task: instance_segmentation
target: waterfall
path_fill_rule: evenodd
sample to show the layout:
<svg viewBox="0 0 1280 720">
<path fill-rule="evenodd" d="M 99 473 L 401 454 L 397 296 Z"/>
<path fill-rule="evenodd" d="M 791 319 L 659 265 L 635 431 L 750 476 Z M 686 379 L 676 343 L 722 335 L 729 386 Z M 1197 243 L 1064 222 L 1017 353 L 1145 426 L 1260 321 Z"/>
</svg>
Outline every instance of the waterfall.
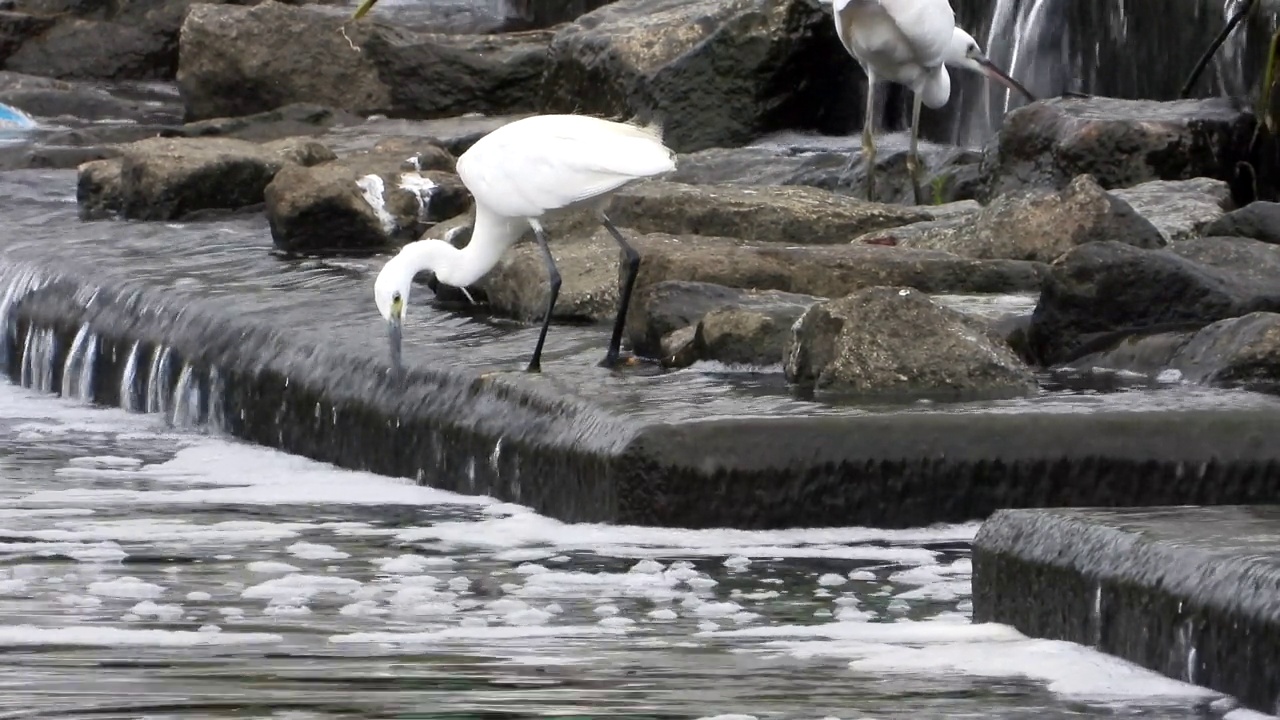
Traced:
<svg viewBox="0 0 1280 720">
<path fill-rule="evenodd" d="M 1040 98 L 1052 98 L 1069 91 L 1115 97 L 1166 100 L 1176 99 L 1196 63 L 1216 35 L 1247 0 L 1186 0 L 1155 13 L 1144 0 L 1110 0 L 1106 2 L 1082 2 L 1078 0 L 952 0 L 959 24 L 980 40 L 989 57 Z M 1271 35 L 1280 24 L 1277 0 L 1258 0 L 1262 7 L 1232 33 L 1195 86 L 1191 97 L 1250 95 L 1258 90 Z M 934 128 L 939 139 L 973 147 L 984 145 L 998 129 L 1005 114 L 1026 102 L 1002 86 L 964 72 L 953 74 L 953 99 L 946 112 L 949 126 Z"/>
<path fill-rule="evenodd" d="M 135 341 L 129 350 L 125 365 L 121 375 L 119 391 L 120 403 L 121 408 L 128 412 L 144 412 L 145 407 L 140 406 L 137 387 L 138 379 L 138 368 L 141 352 L 140 341 Z"/>
<path fill-rule="evenodd" d="M 96 356 L 97 340 L 90 331 L 89 325 L 81 325 L 74 338 L 64 363 L 61 387 L 61 395 L 66 398 L 78 399 L 86 402 L 91 401 L 93 366 Z"/>
</svg>

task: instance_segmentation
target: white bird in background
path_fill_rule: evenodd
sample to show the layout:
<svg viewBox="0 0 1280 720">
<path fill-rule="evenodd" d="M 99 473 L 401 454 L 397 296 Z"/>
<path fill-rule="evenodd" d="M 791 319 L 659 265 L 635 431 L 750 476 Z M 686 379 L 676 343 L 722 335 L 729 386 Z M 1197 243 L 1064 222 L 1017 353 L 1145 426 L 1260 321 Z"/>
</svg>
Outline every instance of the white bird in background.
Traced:
<svg viewBox="0 0 1280 720">
<path fill-rule="evenodd" d="M 610 194 L 633 182 L 669 172 L 676 167 L 676 154 L 663 143 L 660 129 L 578 115 L 538 115 L 511 122 L 480 139 L 456 161 L 457 173 L 474 197 L 475 219 L 470 242 L 461 250 L 442 240 L 430 239 L 409 243 L 382 268 L 374 284 L 375 302 L 388 327 L 393 367 L 400 372 L 402 327 L 414 276 L 431 270 L 439 283 L 465 289 L 489 272 L 530 227 L 545 259 L 551 285 L 540 334 L 527 370 L 539 371 L 542 351 L 561 282 L 541 220 L 551 214 L 578 209 L 594 209 L 625 255 L 626 274 L 620 294 L 619 309 L 603 365 L 607 367 L 617 364 L 624 323 L 641 258 L 603 212 Z"/>
<path fill-rule="evenodd" d="M 914 99 L 910 135 L 910 148 L 907 161 L 916 203 L 923 203 L 919 181 L 918 128 L 922 103 L 935 110 L 946 104 L 950 95 L 950 77 L 945 65 L 971 70 L 993 78 L 1034 101 L 1034 97 L 1023 87 L 998 68 L 988 59 L 972 36 L 955 25 L 954 12 L 948 0 L 833 0 L 833 15 L 838 35 L 843 44 L 864 69 L 867 77 L 867 101 L 862 137 L 863 158 L 867 169 L 868 201 L 874 198 L 874 101 L 876 80 L 883 79 L 905 85 L 913 91 Z M 848 168 L 854 164 L 852 155 Z"/>
</svg>

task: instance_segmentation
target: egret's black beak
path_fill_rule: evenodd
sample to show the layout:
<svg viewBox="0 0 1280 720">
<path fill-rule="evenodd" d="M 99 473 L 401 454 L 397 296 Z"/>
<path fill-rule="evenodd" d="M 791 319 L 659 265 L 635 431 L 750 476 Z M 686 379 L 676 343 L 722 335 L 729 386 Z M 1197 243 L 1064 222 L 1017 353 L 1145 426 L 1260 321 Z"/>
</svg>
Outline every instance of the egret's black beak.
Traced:
<svg viewBox="0 0 1280 720">
<path fill-rule="evenodd" d="M 402 354 L 402 322 L 398 313 L 393 315 L 387 322 L 388 334 L 390 349 L 391 366 L 394 374 L 398 376 L 403 373 Z"/>
<path fill-rule="evenodd" d="M 1029 92 L 1026 88 L 1009 76 L 986 57 L 981 57 L 974 60 L 981 66 L 983 74 L 1003 84 L 1011 90 L 1021 94 L 1030 102 L 1034 102 L 1038 99 Z"/>
</svg>

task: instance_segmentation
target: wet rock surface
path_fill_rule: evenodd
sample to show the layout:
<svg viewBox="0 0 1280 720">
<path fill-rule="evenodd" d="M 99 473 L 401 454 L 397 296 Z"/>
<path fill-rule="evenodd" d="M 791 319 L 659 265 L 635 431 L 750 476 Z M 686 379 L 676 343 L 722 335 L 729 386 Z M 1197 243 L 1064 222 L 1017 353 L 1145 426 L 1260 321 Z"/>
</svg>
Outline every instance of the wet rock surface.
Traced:
<svg viewBox="0 0 1280 720">
<path fill-rule="evenodd" d="M 875 232 L 859 238 L 855 242 L 874 243 L 889 240 L 896 246 L 951 252 L 960 256 L 983 259 L 999 258 L 1050 263 L 1073 247 L 1089 242 L 1116 241 L 1142 248 L 1155 248 L 1166 244 L 1160 231 L 1126 202 L 1106 192 L 1088 175 L 1080 175 L 1061 191 L 1036 190 L 1006 193 L 972 214 L 950 215 L 915 226 L 910 225 L 885 232 Z"/>
<path fill-rule="evenodd" d="M 544 108 L 558 112 L 579 112 L 624 117 L 639 116 L 664 122 L 668 144 L 679 152 L 740 145 L 770 130 L 799 126 L 847 132 L 859 106 L 859 72 L 840 45 L 830 15 L 814 0 L 617 0 L 559 30 L 550 46 L 549 66 L 544 86 Z M 827 69 L 819 75 L 807 74 L 803 86 L 793 84 L 814 66 Z"/>
<path fill-rule="evenodd" d="M 1256 712 L 1270 713 L 1280 689 L 1276 661 L 1280 654 L 1272 628 L 1278 608 L 1275 589 L 1280 580 L 1275 537 L 1280 529 L 1280 509 L 1271 504 L 1248 507 L 1160 507 L 1142 510 L 1069 509 L 999 511 L 985 522 L 974 541 L 974 621 L 1005 623 L 1032 637 L 1069 641 L 1089 646 L 1182 681 L 1189 681 L 1228 694 Z M 1145 502 L 1162 505 L 1174 488 L 1150 489 Z M 1213 477 L 1221 471 L 1214 461 L 1186 474 Z M 1262 444 L 1270 440 L 1245 424 L 1236 428 Z M 1211 504 L 1218 490 L 1206 487 L 1203 502 Z"/>
<path fill-rule="evenodd" d="M 1047 99 L 1015 110 L 1007 116 L 996 141 L 989 146 L 982 161 L 983 190 L 978 199 L 986 201 L 1012 190 L 1029 186 L 1063 188 L 1080 174 L 1090 174 L 1106 189 L 1123 188 L 1154 180 L 1183 180 L 1200 176 L 1226 181 L 1234 177 L 1236 162 L 1248 159 L 1248 149 L 1255 123 L 1251 111 L 1241 101 L 1225 98 L 1165 102 L 1092 97 Z"/>
<path fill-rule="evenodd" d="M 1203 228 L 1204 234 L 1210 236 L 1229 236 L 1249 238 L 1273 244 L 1280 244 L 1280 203 L 1261 201 L 1256 201 L 1244 207 L 1225 214 L 1211 222 Z"/>
<path fill-rule="evenodd" d="M 234 210 L 262 204 L 264 189 L 283 166 L 313 158 L 317 153 L 299 153 L 297 144 L 290 142 L 279 148 L 227 138 L 185 139 L 154 138 L 120 147 L 120 158 L 97 161 L 83 167 L 77 193 L 78 202 L 92 215 L 103 209 L 118 207 L 121 217 L 142 220 L 181 219 L 203 211 Z M 103 193 L 119 192 L 119 198 L 104 197 Z M 118 183 L 109 180 L 113 172 L 119 175 Z"/>
<path fill-rule="evenodd" d="M 493 35 L 442 35 L 419 33 L 371 18 L 347 24 L 346 18 L 270 1 L 253 6 L 194 4 L 183 24 L 177 77 L 189 121 L 264 112 L 291 103 L 319 103 L 361 115 L 383 113 L 412 118 L 438 118 L 477 112 L 495 114 L 537 110 L 539 81 L 546 67 L 547 31 Z"/>
<path fill-rule="evenodd" d="M 886 395 L 892 397 L 1005 397 L 1033 393 L 1037 386 L 1032 373 L 1005 343 L 991 337 L 959 313 L 935 303 L 924 293 L 905 287 L 873 287 L 811 306 L 796 323 L 786 350 L 785 373 L 790 382 L 816 391 L 864 396 Z"/>
<path fill-rule="evenodd" d="M 1214 228 L 1231 204 L 1229 185 L 1225 182 L 1203 176 L 1187 180 L 1153 181 L 1110 191 L 1111 196 L 1124 202 L 1158 229 L 1165 242 L 1170 243 L 1206 235 L 1246 235 L 1238 232 L 1224 232 Z"/>
<path fill-rule="evenodd" d="M 1254 311 L 1280 311 L 1280 247 L 1244 238 L 1204 238 L 1184 241 L 1163 250 L 1143 250 L 1117 242 L 1087 244 L 1070 251 L 1055 263 L 1047 278 L 1029 330 L 1031 346 L 1037 358 L 1047 364 L 1066 362 L 1089 352 L 1103 350 L 1123 337 L 1124 332 L 1157 330 L 1170 325 L 1179 330 L 1196 329 L 1213 322 L 1245 315 Z"/>
<path fill-rule="evenodd" d="M 747 240 L 786 243 L 792 245 L 815 245 L 847 243 L 860 234 L 929 219 L 930 215 L 923 209 L 867 202 L 808 187 L 767 187 L 744 185 L 689 185 L 671 182 L 649 181 L 625 188 L 612 199 L 608 213 L 612 220 L 644 232 L 661 232 L 731 237 Z"/>
</svg>

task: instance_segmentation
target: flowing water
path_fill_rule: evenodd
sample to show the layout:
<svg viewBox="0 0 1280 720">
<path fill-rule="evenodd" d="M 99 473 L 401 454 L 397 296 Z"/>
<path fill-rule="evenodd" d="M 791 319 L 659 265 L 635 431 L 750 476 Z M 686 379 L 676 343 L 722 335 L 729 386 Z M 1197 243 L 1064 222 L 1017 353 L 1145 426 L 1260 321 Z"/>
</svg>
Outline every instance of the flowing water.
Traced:
<svg viewBox="0 0 1280 720">
<path fill-rule="evenodd" d="M 819 718 L 1247 718 L 1214 693 L 1160 677 L 1077 645 L 1027 639 L 1008 627 L 971 623 L 969 544 L 977 524 L 898 531 L 850 528 L 769 532 L 665 530 L 558 523 L 522 507 L 415 486 L 408 481 L 343 470 L 231 440 L 219 433 L 218 370 L 201 377 L 166 348 L 127 347 L 107 367 L 93 360 L 106 350 L 92 327 L 65 337 L 37 328 L 22 335 L 0 334 L 21 386 L 0 385 L 0 649 L 0 718 L 420 717 Z M 382 352 L 367 292 L 367 261 L 315 263 L 274 257 L 260 216 L 187 223 L 80 222 L 76 219 L 70 171 L 0 173 L 0 317 L 63 265 L 93 268 L 92 280 L 170 288 L 163 302 L 217 301 L 230 316 L 267 318 L 300 337 Z M 549 344 L 546 381 L 593 389 L 630 413 L 818 412 L 778 390 L 777 371 L 747 371 L 735 385 L 708 369 L 604 382 L 592 365 L 603 330 L 556 326 Z M 533 331 L 446 312 L 423 302 L 414 313 L 412 358 L 420 362 L 519 362 Z M 1149 392 L 1044 396 L 1031 401 L 956 407 L 957 412 L 1089 411 L 1095 407 L 1167 412 L 1193 407 L 1264 408 L 1277 406 L 1273 397 L 1173 387 Z M 89 408 L 83 401 L 113 393 L 119 408 Z M 83 275 L 80 293 L 91 304 L 101 292 Z"/>
<path fill-rule="evenodd" d="M 349 471 L 167 425 L 160 416 L 97 408 L 0 384 L 0 705 L 2 718 L 409 718 L 615 717 L 620 718 L 887 718 L 1248 717 L 1210 692 L 1163 678 L 1076 645 L 1028 639 L 1004 626 L 971 624 L 968 549 L 976 524 L 890 532 L 855 528 L 770 532 L 690 531 L 561 524 L 515 506 L 418 487 L 399 480 Z"/>
<path fill-rule="evenodd" d="M 407 481 L 339 469 L 232 440 L 219 433 L 218 369 L 197 370 L 163 347 L 122 349 L 113 376 L 97 372 L 105 345 L 86 325 L 65 340 L 45 330 L 0 334 L 0 356 L 19 358 L 11 373 L 22 386 L 0 385 L 0 718 L 514 718 L 521 717 L 722 718 L 1249 718 L 1215 693 L 1164 678 L 1076 645 L 1027 639 L 1008 627 L 971 623 L 969 546 L 977 524 L 898 531 L 846 528 L 776 532 L 691 531 L 562 524 L 513 505 L 419 487 Z M 245 318 L 271 318 L 299 336 L 342 346 L 382 348 L 366 285 L 375 262 L 293 260 L 272 256 L 265 222 L 258 215 L 198 223 L 80 223 L 75 216 L 73 171 L 32 171 L 0 174 L 0 323 L 8 325 L 13 304 L 68 265 L 110 280 L 170 288 L 174 303 L 201 297 Z M 603 335 L 600 330 L 556 326 L 548 343 L 547 375 L 569 392 L 587 386 L 631 413 L 823 412 L 782 392 L 776 369 L 731 373 L 708 367 L 621 382 L 591 368 Z M 533 329 L 440 311 L 421 302 L 412 315 L 410 360 L 514 365 L 529 351 Z M 956 412 L 1089 411 L 1106 407 L 1167 413 L 1190 407 L 1273 408 L 1274 398 L 1174 387 L 1149 392 L 1049 394 L 1029 401 L 958 406 Z M 1055 0 L 999 1 L 979 34 L 1001 59 L 998 27 L 1020 26 L 1040 40 L 1007 49 L 1011 63 L 1046 86 L 1059 82 L 1047 62 Z M 86 400 L 118 397 L 115 408 L 91 408 Z"/>
</svg>

